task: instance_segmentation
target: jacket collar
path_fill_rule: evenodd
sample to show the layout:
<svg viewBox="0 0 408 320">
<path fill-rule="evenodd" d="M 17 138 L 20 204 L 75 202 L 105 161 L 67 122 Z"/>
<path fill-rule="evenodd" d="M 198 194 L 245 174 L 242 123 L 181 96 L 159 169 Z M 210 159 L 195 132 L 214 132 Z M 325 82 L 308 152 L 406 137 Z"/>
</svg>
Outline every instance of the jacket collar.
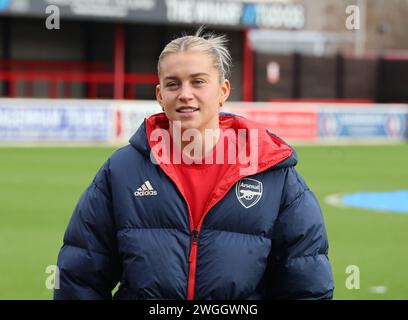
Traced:
<svg viewBox="0 0 408 320">
<path fill-rule="evenodd" d="M 292 166 L 297 165 L 297 155 L 293 148 L 286 143 L 280 138 L 274 134 L 268 129 L 257 123 L 247 119 L 241 116 L 229 113 L 220 113 L 220 127 L 224 129 L 231 128 L 235 130 L 244 129 L 248 131 L 251 129 L 258 129 L 258 164 L 263 167 L 270 165 L 277 168 Z M 159 113 L 151 116 L 142 123 L 130 140 L 130 144 L 141 153 L 147 157 L 150 157 L 151 143 L 148 138 L 153 130 L 159 128 L 167 130 L 169 126 L 168 120 L 164 113 Z M 247 143 L 251 143 L 249 134 L 247 134 Z M 278 158 L 283 160 L 277 162 Z"/>
</svg>

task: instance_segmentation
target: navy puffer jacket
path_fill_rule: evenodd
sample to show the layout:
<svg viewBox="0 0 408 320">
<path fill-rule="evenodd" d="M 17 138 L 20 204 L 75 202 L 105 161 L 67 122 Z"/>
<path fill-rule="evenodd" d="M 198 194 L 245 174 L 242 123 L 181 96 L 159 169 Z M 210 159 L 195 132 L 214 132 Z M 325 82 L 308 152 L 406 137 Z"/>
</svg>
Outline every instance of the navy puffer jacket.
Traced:
<svg viewBox="0 0 408 320">
<path fill-rule="evenodd" d="M 333 282 L 331 268 L 328 258 L 328 242 L 321 210 L 314 195 L 294 168 L 297 162 L 294 151 L 280 139 L 260 127 L 259 164 L 257 173 L 247 176 L 239 176 L 238 166 L 230 170 L 215 189 L 207 213 L 196 230 L 192 227 L 189 210 L 183 196 L 183 191 L 170 166 L 153 164 L 150 158 L 151 143 L 147 138 L 152 129 L 162 126 L 167 121 L 163 113 L 147 118 L 132 138 L 129 145 L 115 152 L 102 167 L 79 201 L 64 236 L 64 242 L 58 257 L 58 265 L 60 273 L 60 288 L 54 291 L 54 299 L 112 299 L 112 291 L 120 281 L 120 287 L 114 295 L 114 299 L 331 299 L 333 292 Z M 220 114 L 220 127 L 249 129 L 257 126 L 244 118 L 228 114 Z"/>
</svg>

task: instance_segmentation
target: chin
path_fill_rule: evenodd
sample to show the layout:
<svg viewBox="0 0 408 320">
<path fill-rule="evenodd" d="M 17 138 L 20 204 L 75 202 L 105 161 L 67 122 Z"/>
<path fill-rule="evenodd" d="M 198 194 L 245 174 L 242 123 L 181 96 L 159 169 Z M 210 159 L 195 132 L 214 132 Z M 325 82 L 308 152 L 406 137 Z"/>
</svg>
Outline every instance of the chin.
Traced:
<svg viewBox="0 0 408 320">
<path fill-rule="evenodd" d="M 177 122 L 181 124 L 181 128 L 182 130 L 191 129 L 198 129 L 200 125 L 198 121 L 194 119 L 189 120 L 181 119 L 174 117 L 175 118 L 170 118 L 168 119 L 172 122 Z"/>
<path fill-rule="evenodd" d="M 199 123 L 198 123 L 195 121 L 181 121 L 181 127 L 183 130 L 192 129 L 199 129 Z"/>
</svg>

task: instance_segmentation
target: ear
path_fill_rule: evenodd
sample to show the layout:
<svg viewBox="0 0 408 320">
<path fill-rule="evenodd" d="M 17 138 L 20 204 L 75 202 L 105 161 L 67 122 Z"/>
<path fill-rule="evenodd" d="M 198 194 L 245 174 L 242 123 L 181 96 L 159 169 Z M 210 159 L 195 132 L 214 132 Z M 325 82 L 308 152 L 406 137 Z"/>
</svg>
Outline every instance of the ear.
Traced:
<svg viewBox="0 0 408 320">
<path fill-rule="evenodd" d="M 220 95 L 220 102 L 221 106 L 223 105 L 228 98 L 230 94 L 230 84 L 229 80 L 226 79 L 225 78 L 221 84 Z"/>
<path fill-rule="evenodd" d="M 162 103 L 163 102 L 163 98 L 161 92 L 161 87 L 159 83 L 157 86 L 156 84 L 156 99 L 162 108 L 164 109 L 164 107 Z"/>
</svg>

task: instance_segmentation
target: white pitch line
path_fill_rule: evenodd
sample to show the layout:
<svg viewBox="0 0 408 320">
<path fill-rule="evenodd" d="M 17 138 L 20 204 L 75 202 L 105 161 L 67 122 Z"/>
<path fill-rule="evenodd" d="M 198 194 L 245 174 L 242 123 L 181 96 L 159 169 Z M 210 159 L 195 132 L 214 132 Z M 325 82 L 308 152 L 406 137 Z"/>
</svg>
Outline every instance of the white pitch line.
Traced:
<svg viewBox="0 0 408 320">
<path fill-rule="evenodd" d="M 325 197 L 325 202 L 330 205 L 341 208 L 345 208 L 348 207 L 344 205 L 342 201 L 342 198 L 343 194 L 339 193 L 335 194 L 329 195 Z"/>
<path fill-rule="evenodd" d="M 383 294 L 387 292 L 388 290 L 389 289 L 385 286 L 374 286 L 370 287 L 369 291 L 373 293 L 379 294 Z"/>
</svg>

